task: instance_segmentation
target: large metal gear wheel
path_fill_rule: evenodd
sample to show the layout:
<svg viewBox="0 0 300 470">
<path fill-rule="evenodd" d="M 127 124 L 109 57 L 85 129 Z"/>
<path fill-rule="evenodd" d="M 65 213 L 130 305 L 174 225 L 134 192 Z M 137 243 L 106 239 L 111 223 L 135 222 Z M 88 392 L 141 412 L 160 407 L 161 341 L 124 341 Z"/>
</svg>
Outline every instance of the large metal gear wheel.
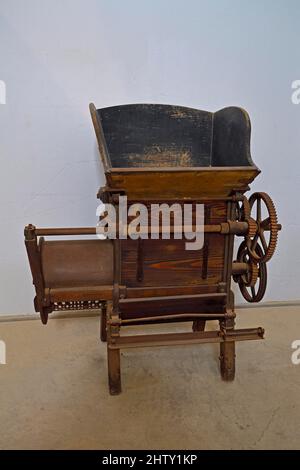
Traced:
<svg viewBox="0 0 300 470">
<path fill-rule="evenodd" d="M 258 192 L 251 195 L 249 199 L 250 210 L 249 225 L 249 232 L 246 238 L 246 242 L 249 254 L 253 261 L 262 262 L 266 262 L 270 260 L 274 253 L 276 247 L 278 235 L 278 231 L 280 227 L 278 224 L 276 210 L 273 202 L 269 195 L 263 192 Z M 263 204 L 265 207 L 267 216 L 263 219 L 262 214 Z M 265 234 L 267 232 L 269 233 L 269 237 L 267 241 Z M 261 247 L 257 250 L 258 242 L 260 243 Z M 254 232 L 254 225 L 256 225 L 256 229 Z"/>
</svg>

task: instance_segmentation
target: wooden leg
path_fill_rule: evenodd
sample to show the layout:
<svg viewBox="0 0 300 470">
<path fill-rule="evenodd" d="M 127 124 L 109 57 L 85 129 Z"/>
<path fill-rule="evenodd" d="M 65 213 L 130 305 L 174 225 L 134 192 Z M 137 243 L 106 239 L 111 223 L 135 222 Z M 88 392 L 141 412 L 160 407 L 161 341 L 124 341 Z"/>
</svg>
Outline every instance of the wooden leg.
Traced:
<svg viewBox="0 0 300 470">
<path fill-rule="evenodd" d="M 113 349 L 111 346 L 115 344 L 115 340 L 119 337 L 119 332 L 120 328 L 118 322 L 119 316 L 118 312 L 113 310 L 112 302 L 108 302 L 106 311 L 107 317 L 107 349 L 108 371 L 109 390 L 111 395 L 116 395 L 121 393 L 121 383 L 120 360 L 120 349 Z"/>
<path fill-rule="evenodd" d="M 192 328 L 194 332 L 199 331 L 204 331 L 205 329 L 206 320 L 198 319 L 193 321 L 193 325 Z"/>
<path fill-rule="evenodd" d="M 235 341 L 226 341 L 220 344 L 220 368 L 221 376 L 224 381 L 233 381 L 235 376 Z M 220 329 L 225 328 L 226 331 L 230 330 L 234 330 L 235 322 L 234 318 L 229 318 L 224 321 L 220 321 Z"/>
<path fill-rule="evenodd" d="M 108 370 L 109 390 L 111 395 L 116 395 L 121 393 L 121 384 L 120 361 L 120 349 L 111 349 L 108 344 L 107 350 L 108 364 Z"/>
<path fill-rule="evenodd" d="M 224 381 L 233 381 L 235 376 L 235 341 L 226 342 L 220 343 L 220 368 L 221 376 Z"/>
<path fill-rule="evenodd" d="M 107 317 L 106 304 L 104 304 L 101 310 L 100 323 L 100 338 L 102 342 L 106 342 L 107 340 Z"/>
</svg>

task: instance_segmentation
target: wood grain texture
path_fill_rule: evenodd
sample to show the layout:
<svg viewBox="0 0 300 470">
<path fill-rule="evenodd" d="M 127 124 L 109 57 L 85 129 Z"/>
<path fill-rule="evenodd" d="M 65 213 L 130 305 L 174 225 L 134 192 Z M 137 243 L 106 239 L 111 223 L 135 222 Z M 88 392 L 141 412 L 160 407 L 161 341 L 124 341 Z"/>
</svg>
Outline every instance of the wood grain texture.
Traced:
<svg viewBox="0 0 300 470">
<path fill-rule="evenodd" d="M 203 250 L 185 250 L 185 240 L 148 240 L 144 242 L 143 263 L 143 279 L 139 282 L 136 275 L 138 258 L 137 242 L 133 240 L 122 240 L 122 254 L 121 283 L 129 287 L 150 286 L 170 286 L 175 285 L 216 284 L 222 280 L 224 257 L 224 236 L 216 234 L 208 234 L 211 254 L 208 260 L 207 273 L 207 278 L 203 281 L 202 274 Z"/>
<path fill-rule="evenodd" d="M 258 169 L 254 167 L 228 168 L 224 169 L 211 167 L 203 168 L 198 167 L 190 170 L 177 168 L 172 169 L 162 168 L 152 168 L 148 170 L 142 169 L 112 169 L 106 175 L 109 186 L 115 189 L 125 190 L 129 199 L 166 199 L 175 200 L 189 198 L 212 197 L 225 197 L 231 194 L 233 190 L 244 192 L 248 189 L 248 186 L 259 173 Z"/>
<path fill-rule="evenodd" d="M 220 313 L 224 313 L 226 309 L 225 302 L 226 304 L 226 296 L 213 298 L 212 294 L 203 299 L 195 298 L 191 298 L 188 296 L 183 296 L 180 298 L 172 299 L 172 298 L 160 300 L 160 298 L 148 300 L 147 302 L 142 299 L 137 299 L 129 303 L 120 302 L 120 311 L 121 318 L 133 318 L 138 319 L 139 317 L 171 315 L 174 314 L 187 313 L 211 313 L 215 314 Z"/>
<path fill-rule="evenodd" d="M 204 250 L 186 250 L 185 245 L 185 240 L 176 240 L 172 239 L 168 240 L 144 240 L 142 247 L 143 268 L 142 277 L 138 277 L 136 272 L 140 270 L 140 253 L 138 241 L 129 239 L 121 241 L 121 255 L 122 259 L 121 272 L 121 284 L 131 287 L 153 287 L 201 285 L 212 285 L 217 284 L 223 280 L 225 238 L 218 234 L 208 233 L 206 235 L 210 250 L 210 255 L 207 261 L 207 275 L 205 279 L 202 279 L 203 260 Z M 226 221 L 227 213 L 227 206 L 226 202 L 214 202 L 206 201 L 206 205 L 209 209 L 210 213 L 210 223 L 218 224 Z M 195 203 L 192 210 L 195 214 Z M 179 204 L 183 206 L 183 201 Z M 150 203 L 145 204 L 149 207 Z"/>
</svg>

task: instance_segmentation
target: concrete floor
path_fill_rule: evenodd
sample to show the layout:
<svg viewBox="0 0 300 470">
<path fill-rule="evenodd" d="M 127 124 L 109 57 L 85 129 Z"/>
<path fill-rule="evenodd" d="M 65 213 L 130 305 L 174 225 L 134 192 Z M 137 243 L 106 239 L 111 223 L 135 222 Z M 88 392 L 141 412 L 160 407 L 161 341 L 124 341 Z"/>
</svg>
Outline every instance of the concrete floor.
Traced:
<svg viewBox="0 0 300 470">
<path fill-rule="evenodd" d="M 219 347 L 215 344 L 125 351 L 122 355 L 122 372 L 123 394 L 113 397 L 107 393 L 106 347 L 98 341 L 98 318 L 52 319 L 46 327 L 36 320 L 0 323 L 0 339 L 5 340 L 7 349 L 7 365 L 0 365 L 0 449 L 7 449 L 218 449 L 300 449 L 300 367 L 291 363 L 291 341 L 300 338 L 300 307 L 273 307 L 242 309 L 238 311 L 237 326 L 246 327 L 265 326 L 266 340 L 237 343 L 237 373 L 234 383 L 221 382 L 218 366 Z M 174 329 L 189 329 L 190 325 L 184 324 Z"/>
</svg>

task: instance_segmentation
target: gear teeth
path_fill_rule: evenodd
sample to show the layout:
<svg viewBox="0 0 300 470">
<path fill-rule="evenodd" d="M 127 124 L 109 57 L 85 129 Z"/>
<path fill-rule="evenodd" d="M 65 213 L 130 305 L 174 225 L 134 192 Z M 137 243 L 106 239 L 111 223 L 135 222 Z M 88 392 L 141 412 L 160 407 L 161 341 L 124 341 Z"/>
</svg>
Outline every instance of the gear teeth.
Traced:
<svg viewBox="0 0 300 470">
<path fill-rule="evenodd" d="M 247 286 L 251 287 L 255 286 L 255 285 L 257 281 L 259 272 L 259 268 L 257 264 L 253 262 L 251 262 L 250 265 L 250 277 L 245 284 Z"/>
<path fill-rule="evenodd" d="M 249 217 L 247 221 L 248 223 L 248 237 L 253 238 L 255 235 L 257 231 L 257 224 L 255 220 L 251 217 Z"/>
<path fill-rule="evenodd" d="M 249 267 L 249 272 L 246 274 L 234 275 L 233 277 L 234 281 L 238 283 L 241 293 L 247 302 L 253 303 L 258 302 L 262 299 L 265 293 L 267 284 L 267 270 L 265 262 L 255 262 L 249 261 L 250 255 L 245 239 L 241 244 L 238 250 L 237 255 L 237 261 L 239 262 L 248 263 Z M 257 253 L 262 259 L 263 251 L 258 242 L 257 247 Z"/>
</svg>

